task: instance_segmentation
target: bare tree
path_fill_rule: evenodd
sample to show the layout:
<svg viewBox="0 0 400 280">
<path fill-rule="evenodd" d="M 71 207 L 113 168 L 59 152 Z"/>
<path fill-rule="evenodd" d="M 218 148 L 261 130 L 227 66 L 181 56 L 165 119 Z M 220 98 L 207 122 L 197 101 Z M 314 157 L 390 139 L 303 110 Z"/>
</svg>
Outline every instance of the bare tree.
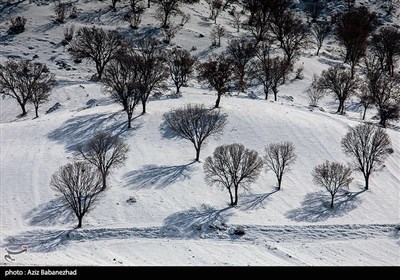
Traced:
<svg viewBox="0 0 400 280">
<path fill-rule="evenodd" d="M 131 28 L 134 29 L 138 29 L 139 26 L 141 22 L 142 18 L 142 13 L 140 12 L 131 12 L 127 15 L 126 19 L 127 19 L 129 23 Z"/>
<path fill-rule="evenodd" d="M 198 67 L 198 79 L 208 85 L 210 89 L 213 89 L 217 91 L 217 99 L 215 104 L 215 108 L 219 108 L 221 96 L 231 91 L 230 83 L 232 79 L 233 70 L 231 62 L 223 55 L 211 57 L 207 62 L 201 63 Z"/>
<path fill-rule="evenodd" d="M 137 55 L 128 53 L 118 57 L 117 59 L 111 61 L 106 67 L 101 81 L 113 100 L 122 105 L 128 117 L 128 128 L 131 128 L 131 124 L 134 110 L 141 100 L 142 96 L 142 88 L 140 78 L 142 59 Z"/>
<path fill-rule="evenodd" d="M 312 107 L 317 107 L 318 105 L 319 100 L 324 96 L 324 93 L 322 89 L 317 86 L 318 79 L 316 75 L 314 74 L 312 82 L 310 87 L 308 88 L 307 88 L 306 92 L 309 99 L 309 105 Z"/>
<path fill-rule="evenodd" d="M 102 182 L 100 174 L 92 167 L 86 163 L 82 162 L 74 162 L 61 167 L 52 177 L 50 183 L 54 190 L 62 194 L 67 206 L 74 212 L 78 220 L 78 228 L 82 228 L 82 220 L 84 216 L 92 210 L 99 199 L 101 194 Z"/>
<path fill-rule="evenodd" d="M 361 6 L 342 13 L 332 19 L 335 25 L 335 32 L 340 42 L 345 48 L 346 52 L 345 61 L 349 63 L 351 68 L 351 77 L 354 78 L 354 70 L 355 66 L 364 54 L 368 43 L 367 39 L 373 30 L 373 23 L 376 17 L 375 13 L 370 13 L 367 7 Z"/>
<path fill-rule="evenodd" d="M 60 23 L 64 23 L 68 12 L 70 9 L 70 4 L 66 2 L 62 2 L 58 0 L 54 2 L 54 9 L 53 7 L 56 17 L 56 21 Z"/>
<path fill-rule="evenodd" d="M 300 55 L 301 50 L 307 46 L 308 44 L 309 29 L 305 23 L 303 23 L 302 19 L 290 12 L 286 12 L 281 19 L 272 21 L 272 24 L 270 24 L 270 29 L 273 34 L 280 44 L 280 47 L 283 51 L 285 55 L 286 60 L 290 63 L 296 58 Z"/>
<path fill-rule="evenodd" d="M 236 78 L 237 87 L 239 92 L 244 92 L 247 85 L 245 80 L 246 72 L 246 66 L 249 62 L 255 55 L 255 43 L 242 37 L 242 38 L 230 41 L 226 50 L 228 57 L 232 62 L 234 66 L 234 70 Z"/>
<path fill-rule="evenodd" d="M 216 23 L 217 18 L 221 11 L 222 11 L 223 5 L 224 5 L 223 0 L 206 0 L 207 3 L 209 7 L 210 11 L 210 19 L 215 21 L 213 22 Z"/>
<path fill-rule="evenodd" d="M 356 77 L 352 78 L 351 73 L 347 70 L 338 65 L 338 66 L 328 68 L 327 70 L 324 70 L 316 85 L 319 89 L 330 92 L 334 93 L 336 97 L 339 101 L 339 105 L 336 113 L 344 114 L 345 110 L 344 104 L 348 97 L 355 94 L 358 88 L 360 83 L 359 78 Z"/>
<path fill-rule="evenodd" d="M 131 10 L 132 13 L 137 13 L 141 9 L 141 5 L 140 5 L 142 1 L 143 0 L 129 0 L 129 6 Z"/>
<path fill-rule="evenodd" d="M 388 120 L 398 120 L 400 116 L 400 76 L 396 74 L 391 76 L 383 69 L 379 67 L 380 63 L 380 58 L 375 55 L 366 55 L 362 69 L 365 76 L 365 81 L 361 95 L 361 100 L 366 111 L 369 104 L 375 104 L 377 108 L 380 119 L 380 125 L 386 127 Z"/>
<path fill-rule="evenodd" d="M 28 69 L 27 78 L 24 84 L 25 87 L 24 90 L 31 91 L 31 97 L 28 101 L 33 104 L 35 109 L 35 115 L 37 119 L 39 116 L 38 112 L 39 106 L 47 102 L 49 98 L 51 90 L 55 83 L 54 74 L 51 73 L 49 69 L 46 64 L 40 63 L 32 63 Z"/>
<path fill-rule="evenodd" d="M 126 155 L 129 149 L 127 144 L 117 136 L 109 133 L 103 132 L 97 132 L 85 145 L 78 145 L 76 148 L 79 157 L 96 167 L 98 171 L 101 175 L 102 181 L 102 186 L 101 191 L 105 190 L 107 186 L 107 178 L 110 173 L 111 169 L 114 169 L 123 165 L 126 160 L 127 156 Z"/>
<path fill-rule="evenodd" d="M 236 26 L 236 32 L 239 32 L 240 30 L 240 28 L 242 24 L 242 19 L 241 21 L 242 15 L 240 12 L 234 11 L 233 12 L 229 14 L 231 15 L 235 28 Z"/>
<path fill-rule="evenodd" d="M 351 168 L 343 164 L 336 162 L 332 162 L 326 161 L 326 162 L 315 167 L 312 174 L 314 183 L 325 188 L 331 195 L 331 202 L 330 207 L 333 208 L 334 206 L 334 198 L 336 194 L 339 190 L 344 188 L 348 188 L 348 185 L 352 182 L 353 178 L 351 177 L 352 171 L 351 173 Z"/>
<path fill-rule="evenodd" d="M 13 18 L 11 18 L 11 25 L 8 31 L 9 34 L 17 34 L 22 33 L 25 29 L 25 25 L 27 21 L 27 20 L 25 17 L 21 16 L 17 16 Z"/>
<path fill-rule="evenodd" d="M 257 180 L 263 165 L 263 162 L 256 151 L 248 149 L 242 144 L 235 143 L 228 145 L 223 145 L 216 148 L 211 158 L 211 156 L 207 158 L 204 164 L 205 179 L 208 184 L 213 185 L 217 185 L 228 189 L 230 197 L 231 206 L 237 205 L 238 201 L 238 191 L 239 187 L 246 188 Z"/>
<path fill-rule="evenodd" d="M 0 64 L 0 93 L 4 96 L 8 96 L 16 100 L 22 109 L 22 116 L 26 116 L 26 103 L 31 102 L 34 104 L 35 108 L 36 117 L 38 117 L 38 109 L 40 105 L 47 101 L 49 93 L 55 82 L 53 73 L 52 75 L 45 64 L 32 62 L 27 60 L 19 61 L 13 61 L 9 60 L 4 65 Z"/>
<path fill-rule="evenodd" d="M 313 0 L 306 2 L 305 10 L 308 15 L 312 18 L 312 22 L 316 22 L 319 17 L 322 13 L 324 8 L 324 3 L 320 0 Z"/>
<path fill-rule="evenodd" d="M 68 42 L 70 42 L 73 38 L 73 36 L 75 32 L 75 26 L 73 24 L 69 24 L 71 25 L 66 26 L 64 30 L 64 39 Z"/>
<path fill-rule="evenodd" d="M 277 178 L 278 184 L 278 190 L 280 190 L 282 181 L 283 175 L 289 171 L 292 164 L 295 162 L 296 158 L 294 145 L 290 142 L 283 142 L 279 143 L 273 143 L 265 147 L 264 163 L 266 164 L 266 170 L 272 170 L 275 174 Z"/>
<path fill-rule="evenodd" d="M 138 50 L 137 53 L 140 58 L 137 62 L 140 78 L 139 76 L 141 97 L 142 109 L 142 114 L 146 114 L 146 108 L 147 102 L 152 92 L 157 89 L 163 86 L 164 81 L 168 78 L 169 75 L 168 68 L 165 62 L 165 55 L 160 48 L 160 42 L 153 38 L 147 38 L 139 41 L 137 46 Z"/>
<path fill-rule="evenodd" d="M 287 62 L 287 60 L 279 56 L 275 57 L 271 57 L 271 43 L 264 42 L 257 51 L 256 55 L 256 59 L 252 61 L 252 65 L 250 67 L 250 76 L 254 79 L 258 81 L 263 85 L 265 97 L 266 101 L 268 99 L 268 95 L 271 90 L 274 94 L 274 100 L 277 101 L 278 87 L 280 85 L 284 82 L 284 78 L 287 73 L 292 70 L 292 65 Z"/>
<path fill-rule="evenodd" d="M 370 48 L 373 53 L 379 58 L 381 68 L 388 71 L 389 75 L 393 76 L 395 72 L 395 66 L 396 62 L 400 56 L 400 32 L 397 27 L 389 26 L 385 26 L 378 29 L 372 36 L 370 43 Z"/>
<path fill-rule="evenodd" d="M 157 0 L 158 6 L 156 10 L 156 14 L 157 18 L 161 21 L 161 27 L 164 28 L 168 28 L 170 23 L 170 20 L 171 16 L 174 16 L 178 14 L 182 13 L 180 9 L 181 5 L 184 4 L 192 4 L 197 2 L 200 0 Z"/>
<path fill-rule="evenodd" d="M 190 75 L 192 74 L 194 69 L 194 65 L 197 59 L 191 55 L 189 51 L 182 49 L 175 48 L 169 52 L 167 60 L 168 70 L 169 68 L 170 75 L 175 85 L 176 89 L 176 94 L 180 94 L 180 88 L 186 84 Z"/>
<path fill-rule="evenodd" d="M 102 76 L 105 67 L 111 60 L 115 58 L 123 47 L 122 39 L 118 32 L 99 28 L 94 27 L 83 27 L 78 30 L 75 37 L 71 42 L 69 51 L 73 59 L 86 59 L 95 63 L 96 67 L 98 80 L 100 80 Z"/>
<path fill-rule="evenodd" d="M 365 124 L 360 124 L 350 129 L 348 133 L 343 138 L 340 142 L 345 153 L 353 158 L 355 168 L 363 174 L 365 181 L 365 189 L 368 190 L 369 186 L 369 179 L 371 174 L 381 165 L 382 165 L 388 154 L 389 149 L 391 149 L 391 142 L 388 135 L 383 129 L 367 123 Z"/>
<path fill-rule="evenodd" d="M 330 35 L 331 29 L 331 24 L 327 21 L 319 21 L 321 22 L 317 22 L 311 26 L 311 33 L 314 38 L 314 43 L 317 47 L 317 51 L 316 55 L 319 56 L 319 53 L 325 39 Z"/>
<path fill-rule="evenodd" d="M 227 114 L 222 114 L 218 111 L 212 111 L 208 109 L 203 105 L 195 104 L 188 104 L 181 108 L 172 110 L 168 113 L 164 115 L 164 120 L 167 126 L 167 128 L 171 133 L 173 137 L 180 137 L 190 141 L 194 145 L 196 152 L 196 156 L 195 160 L 199 162 L 200 153 L 202 146 L 209 137 L 218 137 L 221 133 L 226 124 L 227 118 Z"/>
<path fill-rule="evenodd" d="M 224 27 L 223 26 L 218 24 L 219 25 L 214 26 L 212 30 L 211 29 L 210 37 L 211 35 L 212 45 L 215 46 L 220 47 L 221 45 L 221 37 L 225 35 L 225 31 L 226 31 Z"/>
</svg>

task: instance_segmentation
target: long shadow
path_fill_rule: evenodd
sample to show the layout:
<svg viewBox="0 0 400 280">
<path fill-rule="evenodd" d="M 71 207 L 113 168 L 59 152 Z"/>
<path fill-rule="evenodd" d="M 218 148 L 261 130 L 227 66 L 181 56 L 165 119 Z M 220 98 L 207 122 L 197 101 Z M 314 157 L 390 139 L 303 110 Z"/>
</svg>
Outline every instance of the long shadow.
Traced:
<svg viewBox="0 0 400 280">
<path fill-rule="evenodd" d="M 6 238 L 4 246 L 10 250 L 17 249 L 21 248 L 21 246 L 26 245 L 28 246 L 28 251 L 35 252 L 51 252 L 56 250 L 64 245 L 69 241 L 70 237 L 70 232 L 73 230 L 53 230 L 49 231 L 39 230 L 37 231 L 30 231 Z"/>
<path fill-rule="evenodd" d="M 220 230 L 224 231 L 228 229 L 226 225 L 227 220 L 232 214 L 227 211 L 233 207 L 229 207 L 231 206 L 219 210 L 207 205 L 203 204 L 200 209 L 192 208 L 188 210 L 183 211 L 174 213 L 164 219 L 164 228 L 173 228 L 178 231 L 180 237 L 193 238 L 197 237 L 203 233 L 212 232 L 216 230 Z"/>
<path fill-rule="evenodd" d="M 59 197 L 48 202 L 40 205 L 32 210 L 25 214 L 25 218 L 28 219 L 30 225 L 37 226 L 52 226 L 60 224 L 66 224 L 70 223 L 76 219 L 74 214 L 65 204 L 63 198 Z"/>
<path fill-rule="evenodd" d="M 126 182 L 125 186 L 134 188 L 138 189 L 147 188 L 157 188 L 159 189 L 167 187 L 177 181 L 183 181 L 191 178 L 190 174 L 193 169 L 193 162 L 188 164 L 182 165 L 169 166 L 145 165 L 141 169 L 128 172 L 123 177 Z"/>
<path fill-rule="evenodd" d="M 75 117 L 62 124 L 62 126 L 49 133 L 48 138 L 59 143 L 67 145 L 66 146 L 67 151 L 74 151 L 77 145 L 83 144 L 91 138 L 96 132 L 101 131 L 112 133 L 114 135 L 123 136 L 127 136 L 132 132 L 140 128 L 143 122 L 133 121 L 131 129 L 127 129 L 127 125 L 126 114 L 123 112 L 118 112 L 113 114 L 94 114 Z"/>
<path fill-rule="evenodd" d="M 267 200 L 268 200 L 271 195 L 279 191 L 276 188 L 275 190 L 269 193 L 256 194 L 252 194 L 246 195 L 241 198 L 240 207 L 245 210 L 252 210 L 257 209 L 263 206 L 266 201 Z"/>
<path fill-rule="evenodd" d="M 289 219 L 300 222 L 302 221 L 309 222 L 317 222 L 324 221 L 330 218 L 342 216 L 355 209 L 362 201 L 357 197 L 366 190 L 361 191 L 352 193 L 343 191 L 335 196 L 334 207 L 330 209 L 330 195 L 324 192 L 320 192 L 308 193 L 305 197 L 302 203 L 300 208 L 288 211 L 285 215 Z"/>
</svg>

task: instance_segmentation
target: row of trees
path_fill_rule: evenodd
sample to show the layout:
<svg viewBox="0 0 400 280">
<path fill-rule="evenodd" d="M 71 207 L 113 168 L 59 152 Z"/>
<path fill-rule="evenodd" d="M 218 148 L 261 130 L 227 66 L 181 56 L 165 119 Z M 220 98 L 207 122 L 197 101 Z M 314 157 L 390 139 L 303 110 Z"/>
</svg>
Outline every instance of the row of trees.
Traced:
<svg viewBox="0 0 400 280">
<path fill-rule="evenodd" d="M 290 170 L 291 166 L 296 161 L 295 149 L 292 143 L 288 142 L 281 143 L 272 143 L 265 148 L 265 154 L 263 159 L 258 155 L 257 151 L 245 148 L 244 145 L 238 143 L 227 145 L 223 145 L 216 148 L 212 156 L 208 157 L 205 161 L 204 165 L 205 179 L 208 184 L 213 185 L 217 185 L 227 189 L 230 196 L 230 201 L 232 206 L 237 205 L 238 201 L 238 187 L 246 189 L 257 180 L 264 164 L 267 166 L 266 171 L 271 170 L 275 173 L 278 183 L 278 191 L 281 187 L 282 179 L 284 174 Z M 365 189 L 369 190 L 369 179 L 372 173 L 374 172 L 381 166 L 391 150 L 391 144 L 388 134 L 382 129 L 370 124 L 360 124 L 350 129 L 348 133 L 342 139 L 341 144 L 344 152 L 354 160 L 351 167 L 338 162 L 326 162 L 315 167 L 312 171 L 313 181 L 318 185 L 325 188 L 331 194 L 331 207 L 334 207 L 334 198 L 338 191 L 349 186 L 353 179 L 351 170 L 353 169 L 362 173 L 365 180 Z"/>
<path fill-rule="evenodd" d="M 108 133 L 100 132 L 86 143 L 76 146 L 75 153 L 76 161 L 63 166 L 52 176 L 51 185 L 56 191 L 62 194 L 67 206 L 74 212 L 78 220 L 78 227 L 82 227 L 82 219 L 93 207 L 107 188 L 107 179 L 113 169 L 124 164 L 129 148 L 118 136 L 114 136 Z M 290 141 L 289 142 L 272 143 L 265 147 L 265 154 L 262 159 L 256 151 L 248 149 L 243 145 L 236 143 L 217 147 L 212 156 L 207 157 L 204 163 L 205 180 L 208 184 L 221 186 L 229 191 L 231 206 L 238 205 L 238 188 L 247 188 L 256 181 L 263 167 L 266 166 L 266 171 L 272 171 L 277 179 L 277 189 L 281 189 L 283 177 L 291 168 L 296 160 L 295 147 Z M 334 197 L 339 190 L 347 187 L 353 179 L 350 174 L 353 168 L 363 174 L 365 181 L 365 189 L 369 189 L 369 178 L 382 164 L 392 149 L 390 140 L 385 130 L 370 124 L 360 124 L 350 129 L 341 142 L 343 151 L 355 160 L 351 167 L 337 162 L 326 162 L 315 167 L 312 173 L 315 183 L 325 188 L 331 195 L 331 207 L 333 207 Z M 199 104 L 188 104 L 181 108 L 172 110 L 164 115 L 165 128 L 167 135 L 188 140 L 193 144 L 196 152 L 196 159 L 198 162 L 201 149 L 210 137 L 217 137 L 222 133 L 227 121 L 227 115 L 215 110 L 210 110 Z"/>
</svg>

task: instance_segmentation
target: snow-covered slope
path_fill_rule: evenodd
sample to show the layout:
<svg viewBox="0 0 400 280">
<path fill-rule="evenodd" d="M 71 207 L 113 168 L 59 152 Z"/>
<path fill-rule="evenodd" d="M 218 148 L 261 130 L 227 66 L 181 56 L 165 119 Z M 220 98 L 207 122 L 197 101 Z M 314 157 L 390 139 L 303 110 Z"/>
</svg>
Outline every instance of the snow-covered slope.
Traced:
<svg viewBox="0 0 400 280">
<path fill-rule="evenodd" d="M 17 118 L 19 108 L 13 100 L 1 99 L 0 126 L 0 228 L 2 248 L 19 249 L 21 245 L 29 245 L 28 253 L 16 256 L 15 264 L 32 265 L 305 265 L 400 265 L 399 234 L 400 210 L 400 137 L 399 122 L 386 129 L 393 144 L 394 151 L 387 159 L 384 167 L 371 178 L 370 190 L 363 191 L 363 177 L 356 172 L 348 193 L 337 195 L 335 209 L 329 209 L 329 195 L 312 182 L 311 172 L 314 166 L 327 160 L 346 163 L 348 159 L 341 150 L 340 141 L 349 128 L 361 122 L 356 100 L 348 101 L 348 113 L 345 117 L 334 114 L 337 104 L 330 96 L 321 102 L 322 110 L 309 108 L 305 91 L 314 73 L 318 74 L 336 60 L 327 47 L 318 59 L 310 49 L 296 64 L 304 67 L 304 79 L 290 81 L 280 88 L 278 102 L 266 101 L 257 87 L 251 89 L 257 96 L 235 93 L 221 100 L 221 111 L 228 114 L 228 123 L 220 139 L 211 139 L 200 153 L 203 161 L 219 144 L 240 143 L 263 154 L 265 145 L 280 141 L 292 141 L 296 149 L 297 159 L 292 172 L 285 175 L 281 191 L 275 191 L 276 180 L 273 174 L 263 172 L 249 191 L 240 190 L 238 207 L 228 207 L 229 196 L 226 190 L 205 185 L 202 163 L 194 162 L 194 150 L 190 142 L 165 137 L 161 128 L 163 113 L 188 103 L 202 103 L 211 108 L 215 101 L 215 94 L 191 80 L 189 87 L 182 88 L 182 98 L 169 98 L 168 91 L 159 99 L 150 100 L 147 114 L 134 119 L 132 129 L 126 130 L 126 114 L 103 93 L 100 85 L 88 81 L 93 72 L 92 64 L 73 65 L 60 43 L 64 26 L 50 23 L 52 15 L 51 6 L 22 3 L 18 12 L 27 17 L 30 23 L 26 32 L 13 37 L 6 36 L 7 20 L 0 21 L 0 62 L 13 55 L 29 58 L 36 54 L 39 61 L 47 62 L 60 83 L 52 92 L 51 101 L 41 108 L 39 119 L 33 119 L 32 108 L 27 117 Z M 62 165 L 73 160 L 72 146 L 91 137 L 97 131 L 108 131 L 119 135 L 131 146 L 126 164 L 111 174 L 110 186 L 95 209 L 84 218 L 82 229 L 75 230 L 75 216 L 61 207 L 62 201 L 50 187 L 50 176 Z M 197 34 L 207 35 L 212 22 L 206 19 L 209 8 L 202 2 L 183 9 L 191 14 L 191 19 L 173 42 L 190 50 L 194 44 L 197 49 L 194 53 L 202 59 L 215 50 L 211 49 L 209 37 L 199 38 Z M 130 33 L 127 24 L 113 15 L 105 1 L 81 1 L 79 15 L 74 24 L 99 24 Z M 230 30 L 225 40 L 238 35 L 230 25 L 228 13 L 223 13 L 218 21 Z M 142 31 L 155 25 L 151 9 L 146 11 Z M 71 70 L 59 69 L 56 62 L 61 60 L 71 64 Z M 48 114 L 44 112 L 57 102 L 62 105 L 60 109 Z M 242 237 L 232 233 L 240 226 L 246 232 Z M 376 112 L 372 108 L 367 117 L 370 121 Z M 1 265 L 10 264 L 2 258 Z M 131 197 L 136 199 L 135 203 L 128 202 Z"/>
</svg>

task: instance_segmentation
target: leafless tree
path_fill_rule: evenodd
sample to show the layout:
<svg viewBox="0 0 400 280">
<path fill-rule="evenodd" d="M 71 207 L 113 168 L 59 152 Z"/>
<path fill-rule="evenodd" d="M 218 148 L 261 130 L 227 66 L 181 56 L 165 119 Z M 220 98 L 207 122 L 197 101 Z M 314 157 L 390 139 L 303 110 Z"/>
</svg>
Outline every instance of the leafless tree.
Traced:
<svg viewBox="0 0 400 280">
<path fill-rule="evenodd" d="M 311 33 L 314 39 L 314 43 L 317 47 L 317 51 L 316 55 L 319 56 L 319 53 L 325 39 L 330 35 L 331 29 L 331 25 L 332 24 L 327 21 L 321 21 L 317 22 L 311 26 Z"/>
<path fill-rule="evenodd" d="M 170 75 L 175 85 L 176 89 L 176 94 L 180 94 L 180 88 L 186 84 L 190 75 L 192 74 L 194 69 L 194 65 L 197 59 L 191 55 L 189 51 L 183 49 L 173 48 L 169 53 L 167 59 L 167 63 Z"/>
<path fill-rule="evenodd" d="M 370 176 L 384 161 L 388 155 L 388 152 L 391 148 L 391 142 L 388 135 L 384 129 L 375 126 L 367 123 L 365 124 L 360 124 L 350 129 L 348 133 L 343 138 L 340 142 L 345 153 L 353 158 L 355 168 L 363 174 L 365 181 L 365 189 L 368 190 L 369 186 L 369 180 Z"/>
<path fill-rule="evenodd" d="M 67 25 L 64 30 L 64 39 L 68 42 L 70 42 L 73 38 L 73 36 L 75 32 L 75 26 L 72 24 L 68 25 Z"/>
<path fill-rule="evenodd" d="M 211 156 L 206 159 L 204 165 L 205 179 L 208 184 L 213 185 L 217 185 L 225 188 L 229 191 L 231 206 L 237 205 L 238 201 L 238 191 L 239 187 L 246 188 L 257 180 L 263 165 L 263 162 L 256 151 L 248 149 L 242 144 L 235 143 L 228 145 L 223 145 L 216 148 L 211 158 Z"/>
<path fill-rule="evenodd" d="M 69 51 L 73 59 L 86 59 L 95 63 L 96 67 L 98 80 L 101 79 L 105 67 L 111 60 L 115 58 L 123 47 L 122 39 L 117 31 L 106 30 L 94 27 L 82 27 L 77 31 L 74 39 L 70 43 Z"/>
<path fill-rule="evenodd" d="M 318 81 L 318 79 L 316 75 L 314 74 L 312 82 L 310 87 L 308 88 L 307 88 L 306 92 L 309 99 L 309 105 L 312 107 L 317 107 L 318 105 L 319 100 L 324 96 L 324 93 L 322 89 L 317 86 L 316 85 Z"/>
<path fill-rule="evenodd" d="M 314 183 L 325 188 L 329 192 L 331 196 L 331 202 L 330 207 L 333 208 L 334 206 L 334 198 L 336 194 L 340 189 L 347 188 L 354 178 L 351 177 L 352 171 L 351 173 L 351 168 L 343 164 L 336 162 L 332 162 L 326 161 L 326 162 L 315 167 L 312 174 Z"/>
<path fill-rule="evenodd" d="M 264 162 L 266 166 L 266 170 L 272 170 L 275 174 L 277 178 L 278 184 L 278 190 L 282 189 L 281 188 L 282 180 L 284 174 L 290 171 L 291 165 L 295 162 L 296 158 L 294 145 L 290 142 L 283 142 L 279 143 L 273 143 L 269 145 L 265 148 Z"/>
<path fill-rule="evenodd" d="M 164 29 L 165 38 L 164 38 L 163 42 L 167 44 L 170 44 L 172 39 L 174 38 L 177 33 L 182 27 L 182 26 L 178 24 L 170 23 L 168 28 Z"/>
<path fill-rule="evenodd" d="M 143 0 L 129 0 L 129 6 L 131 10 L 132 13 L 137 13 L 141 9 L 141 5 L 140 5 L 142 1 Z"/>
<path fill-rule="evenodd" d="M 211 29 L 210 37 L 211 35 L 212 45 L 215 46 L 220 47 L 221 45 L 221 37 L 225 35 L 225 31 L 226 31 L 224 27 L 223 26 L 218 24 L 219 25 L 214 26 L 212 30 Z"/>
<path fill-rule="evenodd" d="M 180 9 L 181 5 L 184 4 L 192 4 L 197 2 L 200 0 L 157 0 L 158 6 L 156 10 L 156 13 L 157 17 L 161 22 L 161 27 L 164 28 L 168 28 L 170 23 L 170 20 L 171 16 L 182 13 Z"/>
<path fill-rule="evenodd" d="M 134 29 L 138 29 L 139 26 L 141 22 L 142 18 L 142 13 L 140 12 L 130 12 L 128 16 L 126 17 L 129 23 L 131 28 Z"/>
<path fill-rule="evenodd" d="M 127 144 L 121 139 L 117 136 L 110 133 L 104 132 L 98 132 L 86 143 L 82 145 L 78 145 L 76 148 L 79 157 L 96 167 L 98 171 L 101 175 L 102 181 L 102 186 L 101 191 L 105 190 L 107 186 L 107 178 L 110 173 L 111 169 L 114 169 L 123 165 L 126 160 L 127 156 L 126 155 L 129 149 Z"/>
<path fill-rule="evenodd" d="M 11 18 L 11 25 L 9 29 L 8 33 L 13 34 L 17 34 L 22 33 L 25 29 L 25 25 L 27 21 L 27 20 L 25 17 L 21 16 L 17 16 L 13 18 Z"/>
<path fill-rule="evenodd" d="M 194 145 L 196 152 L 196 156 L 195 160 L 199 162 L 200 152 L 203 145 L 209 137 L 217 138 L 222 132 L 226 124 L 227 119 L 227 115 L 215 110 L 208 110 L 204 105 L 194 104 L 186 104 L 184 107 L 172 110 L 168 113 L 164 115 L 164 120 L 168 130 L 171 132 L 173 137 L 180 137 L 189 141 Z"/>
<path fill-rule="evenodd" d="M 120 55 L 117 59 L 111 61 L 106 67 L 101 81 L 113 100 L 122 105 L 128 117 L 128 128 L 131 128 L 131 124 L 134 110 L 141 100 L 142 96 L 142 90 L 140 78 L 142 59 L 138 55 L 125 53 L 127 54 Z"/>
<path fill-rule="evenodd" d="M 286 12 L 280 20 L 274 20 L 270 26 L 271 31 L 274 35 L 276 39 L 280 44 L 280 47 L 283 51 L 285 55 L 286 60 L 290 63 L 292 63 L 294 59 L 298 57 L 302 49 L 304 49 L 308 44 L 309 29 L 305 23 L 303 23 L 302 19 L 290 12 Z"/>
<path fill-rule="evenodd" d="M 292 67 L 284 58 L 278 56 L 276 57 L 271 57 L 271 44 L 266 41 L 261 44 L 256 53 L 256 59 L 251 62 L 250 71 L 250 76 L 254 79 L 258 81 L 263 85 L 265 97 L 266 101 L 268 99 L 268 95 L 271 90 L 274 94 L 274 100 L 277 101 L 277 95 L 279 91 L 278 86 L 282 84 L 284 80 L 286 74 L 291 71 Z"/>
<path fill-rule="evenodd" d="M 344 69 L 340 65 L 328 68 L 327 70 L 324 70 L 316 85 L 319 89 L 333 93 L 339 101 L 339 105 L 336 113 L 344 114 L 345 110 L 344 102 L 351 96 L 355 94 L 359 86 L 360 82 L 359 78 L 356 77 L 352 78 L 350 71 Z"/>
<path fill-rule="evenodd" d="M 393 76 L 395 72 L 395 66 L 396 62 L 400 56 L 400 32 L 398 28 L 391 26 L 385 26 L 378 29 L 372 36 L 370 43 L 370 48 L 373 53 L 379 58 L 381 68 L 388 71 L 389 75 Z"/>
<path fill-rule="evenodd" d="M 322 13 L 324 8 L 324 3 L 320 0 L 312 0 L 307 2 L 306 3 L 305 10 L 307 14 L 311 17 L 312 21 L 312 22 L 316 22 L 319 17 Z"/>
<path fill-rule="evenodd" d="M 400 76 L 396 74 L 391 76 L 379 66 L 380 64 L 379 57 L 375 55 L 366 55 L 362 69 L 365 76 L 365 82 L 363 85 L 363 90 L 361 94 L 363 104 L 365 109 L 371 104 L 375 104 L 378 110 L 378 113 L 380 117 L 380 125 L 386 127 L 388 120 L 398 120 L 400 116 Z"/>
<path fill-rule="evenodd" d="M 373 29 L 373 23 L 376 17 L 375 13 L 370 13 L 367 7 L 361 6 L 342 13 L 332 19 L 335 25 L 335 33 L 340 42 L 345 48 L 346 52 L 345 61 L 349 63 L 351 68 L 351 77 L 354 78 L 354 70 L 355 66 L 364 54 L 368 43 L 368 38 Z"/>
<path fill-rule="evenodd" d="M 169 74 L 168 68 L 165 62 L 165 55 L 160 47 L 160 42 L 153 38 L 147 38 L 139 41 L 137 47 L 138 48 L 137 53 L 140 58 L 137 62 L 139 68 L 141 97 L 142 109 L 142 114 L 146 114 L 146 107 L 148 99 L 153 91 L 158 89 L 162 87 L 165 80 L 168 78 Z"/>
<path fill-rule="evenodd" d="M 62 2 L 58 0 L 54 2 L 54 9 L 53 7 L 56 17 L 56 21 L 60 23 L 64 23 L 65 21 L 65 19 L 70 8 L 70 4 L 66 2 Z"/>
<path fill-rule="evenodd" d="M 0 93 L 4 96 L 8 96 L 16 100 L 22 109 L 22 116 L 26 115 L 26 103 L 31 102 L 34 104 L 35 108 L 36 117 L 38 117 L 38 109 L 40 105 L 47 101 L 51 89 L 55 82 L 53 73 L 51 74 L 47 66 L 42 63 L 35 63 L 27 60 L 19 61 L 8 60 L 4 65 L 0 64 Z"/>
<path fill-rule="evenodd" d="M 234 11 L 233 12 L 229 14 L 231 15 L 235 28 L 236 26 L 236 32 L 239 32 L 240 30 L 240 28 L 242 24 L 242 19 L 241 21 L 242 15 L 240 12 Z"/>
<path fill-rule="evenodd" d="M 62 194 L 67 206 L 74 212 L 78 220 L 78 228 L 82 227 L 82 218 L 93 209 L 100 197 L 102 186 L 102 182 L 100 174 L 91 166 L 89 164 L 82 162 L 74 162 L 61 167 L 52 177 L 50 183 L 54 190 Z"/>
<path fill-rule="evenodd" d="M 210 19 L 215 21 L 213 22 L 216 23 L 217 18 L 221 11 L 222 11 L 223 5 L 224 5 L 223 0 L 206 0 L 207 3 L 209 7 L 210 11 Z"/>
<path fill-rule="evenodd" d="M 246 67 L 250 60 L 254 57 L 256 47 L 254 42 L 243 37 L 241 38 L 230 41 L 226 50 L 228 59 L 231 59 L 232 63 L 234 66 L 234 70 L 236 78 L 237 88 L 239 92 L 244 92 L 247 85 L 245 80 L 246 72 Z"/>
<path fill-rule="evenodd" d="M 209 88 L 217 91 L 217 99 L 215 104 L 215 108 L 219 108 L 221 96 L 230 92 L 231 90 L 230 82 L 232 81 L 232 77 L 233 71 L 231 62 L 223 55 L 211 57 L 207 62 L 201 63 L 198 67 L 198 77 L 199 81 L 203 82 L 210 87 Z"/>
</svg>

